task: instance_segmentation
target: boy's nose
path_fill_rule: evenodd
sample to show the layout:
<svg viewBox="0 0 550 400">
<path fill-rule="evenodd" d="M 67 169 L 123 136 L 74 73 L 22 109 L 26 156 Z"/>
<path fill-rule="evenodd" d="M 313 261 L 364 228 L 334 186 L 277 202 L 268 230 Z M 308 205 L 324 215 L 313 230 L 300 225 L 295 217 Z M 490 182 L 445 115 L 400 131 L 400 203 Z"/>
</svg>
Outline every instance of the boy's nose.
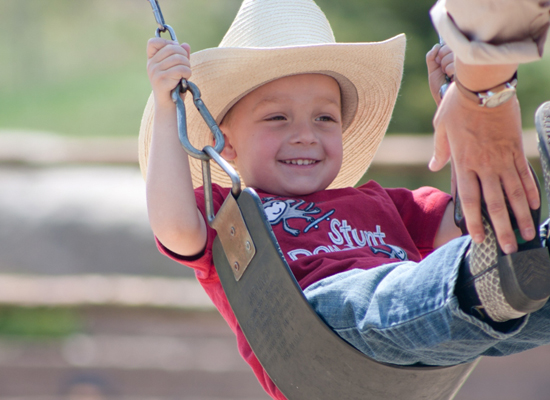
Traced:
<svg viewBox="0 0 550 400">
<path fill-rule="evenodd" d="M 293 131 L 293 134 L 291 139 L 293 143 L 308 144 L 306 145 L 312 144 L 318 142 L 318 139 L 314 129 L 310 124 L 306 123 L 302 123 L 296 125 Z"/>
</svg>

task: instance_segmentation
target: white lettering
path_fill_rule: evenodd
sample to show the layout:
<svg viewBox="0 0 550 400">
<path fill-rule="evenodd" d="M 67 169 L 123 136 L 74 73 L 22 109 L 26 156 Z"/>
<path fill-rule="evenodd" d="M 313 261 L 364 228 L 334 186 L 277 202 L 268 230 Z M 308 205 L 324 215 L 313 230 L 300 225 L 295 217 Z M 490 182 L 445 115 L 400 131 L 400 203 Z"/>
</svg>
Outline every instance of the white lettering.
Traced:
<svg viewBox="0 0 550 400">
<path fill-rule="evenodd" d="M 339 231 L 338 228 L 341 224 L 339 220 L 335 219 L 331 219 L 331 231 L 333 232 L 329 232 L 328 235 L 333 244 L 339 245 L 343 244 L 344 240 Z"/>
<path fill-rule="evenodd" d="M 360 231 L 361 238 L 360 239 L 356 229 L 353 229 L 352 231 L 352 235 L 354 240 L 360 248 L 365 246 L 367 242 L 367 238 L 365 232 L 366 231 Z"/>
<path fill-rule="evenodd" d="M 313 254 L 309 251 L 304 249 L 296 249 L 289 252 L 288 251 L 288 255 L 292 261 L 293 261 L 297 260 L 299 255 L 303 255 L 307 257 L 307 256 L 311 256 Z"/>
<path fill-rule="evenodd" d="M 313 252 L 314 255 L 316 255 L 322 252 L 324 253 L 328 253 L 332 252 L 331 248 L 330 247 L 322 246 L 318 246 Z"/>
<path fill-rule="evenodd" d="M 376 236 L 373 232 L 369 231 L 367 233 L 367 240 L 369 244 L 369 246 L 377 246 L 378 244 L 377 239 L 376 241 Z"/>
<path fill-rule="evenodd" d="M 332 219 L 330 223 L 330 229 L 328 236 L 332 244 L 322 245 L 317 247 L 312 251 L 304 249 L 295 249 L 288 252 L 288 256 L 293 262 L 301 256 L 307 257 L 324 253 L 330 253 L 355 249 L 364 247 L 367 245 L 371 247 L 376 246 L 380 243 L 386 245 L 384 238 L 387 236 L 382 231 L 380 225 L 376 225 L 376 232 L 353 229 L 346 220 L 340 221 L 337 219 Z M 339 245 L 345 245 L 344 247 L 339 247 Z"/>
<path fill-rule="evenodd" d="M 386 235 L 382 232 L 381 231 L 381 227 L 378 225 L 376 225 L 376 236 L 379 239 L 381 244 L 385 244 L 385 243 L 383 239 Z"/>
<path fill-rule="evenodd" d="M 354 245 L 350 237 L 349 232 L 353 229 L 348 225 L 347 220 L 343 220 L 341 224 L 340 231 L 343 235 L 348 246 L 350 247 L 354 247 Z"/>
</svg>

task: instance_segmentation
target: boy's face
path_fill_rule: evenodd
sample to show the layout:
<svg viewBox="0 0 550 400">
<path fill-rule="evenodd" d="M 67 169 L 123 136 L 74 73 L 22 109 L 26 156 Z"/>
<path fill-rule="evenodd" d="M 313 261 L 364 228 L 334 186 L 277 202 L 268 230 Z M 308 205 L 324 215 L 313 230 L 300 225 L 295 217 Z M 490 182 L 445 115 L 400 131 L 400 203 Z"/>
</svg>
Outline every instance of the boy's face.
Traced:
<svg viewBox="0 0 550 400">
<path fill-rule="evenodd" d="M 226 136 L 226 145 L 221 155 L 228 160 L 233 160 L 247 186 L 264 190 L 268 193 L 286 196 L 296 196 L 309 194 L 325 189 L 336 177 L 341 167 L 343 152 L 340 90 L 336 81 L 329 76 L 317 74 L 303 74 L 278 79 L 264 85 L 253 91 L 236 103 L 221 125 L 222 130 Z"/>
</svg>

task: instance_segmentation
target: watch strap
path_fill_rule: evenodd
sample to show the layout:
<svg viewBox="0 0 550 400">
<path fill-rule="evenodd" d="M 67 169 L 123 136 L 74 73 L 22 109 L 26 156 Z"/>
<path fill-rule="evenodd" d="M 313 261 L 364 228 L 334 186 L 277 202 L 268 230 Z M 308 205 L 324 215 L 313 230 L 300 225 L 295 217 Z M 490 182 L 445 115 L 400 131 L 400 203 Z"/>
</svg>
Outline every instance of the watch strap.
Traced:
<svg viewBox="0 0 550 400">
<path fill-rule="evenodd" d="M 476 92 L 470 90 L 463 85 L 455 76 L 453 80 L 456 84 L 457 88 L 469 99 L 473 101 L 480 106 L 484 106 L 484 99 L 491 96 L 491 94 L 495 94 L 500 92 L 507 88 L 516 88 L 517 84 L 517 70 L 511 79 L 494 87 L 489 89 Z"/>
</svg>

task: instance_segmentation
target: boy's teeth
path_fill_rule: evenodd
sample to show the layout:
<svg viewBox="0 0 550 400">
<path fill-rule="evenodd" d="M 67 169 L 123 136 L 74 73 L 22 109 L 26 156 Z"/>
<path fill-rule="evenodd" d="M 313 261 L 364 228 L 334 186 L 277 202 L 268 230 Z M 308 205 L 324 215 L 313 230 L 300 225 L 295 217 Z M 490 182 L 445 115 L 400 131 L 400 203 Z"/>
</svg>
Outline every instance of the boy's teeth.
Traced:
<svg viewBox="0 0 550 400">
<path fill-rule="evenodd" d="M 296 160 L 285 160 L 283 161 L 287 164 L 302 165 L 309 165 L 314 163 L 316 161 L 312 160 L 308 160 L 298 159 Z"/>
</svg>

